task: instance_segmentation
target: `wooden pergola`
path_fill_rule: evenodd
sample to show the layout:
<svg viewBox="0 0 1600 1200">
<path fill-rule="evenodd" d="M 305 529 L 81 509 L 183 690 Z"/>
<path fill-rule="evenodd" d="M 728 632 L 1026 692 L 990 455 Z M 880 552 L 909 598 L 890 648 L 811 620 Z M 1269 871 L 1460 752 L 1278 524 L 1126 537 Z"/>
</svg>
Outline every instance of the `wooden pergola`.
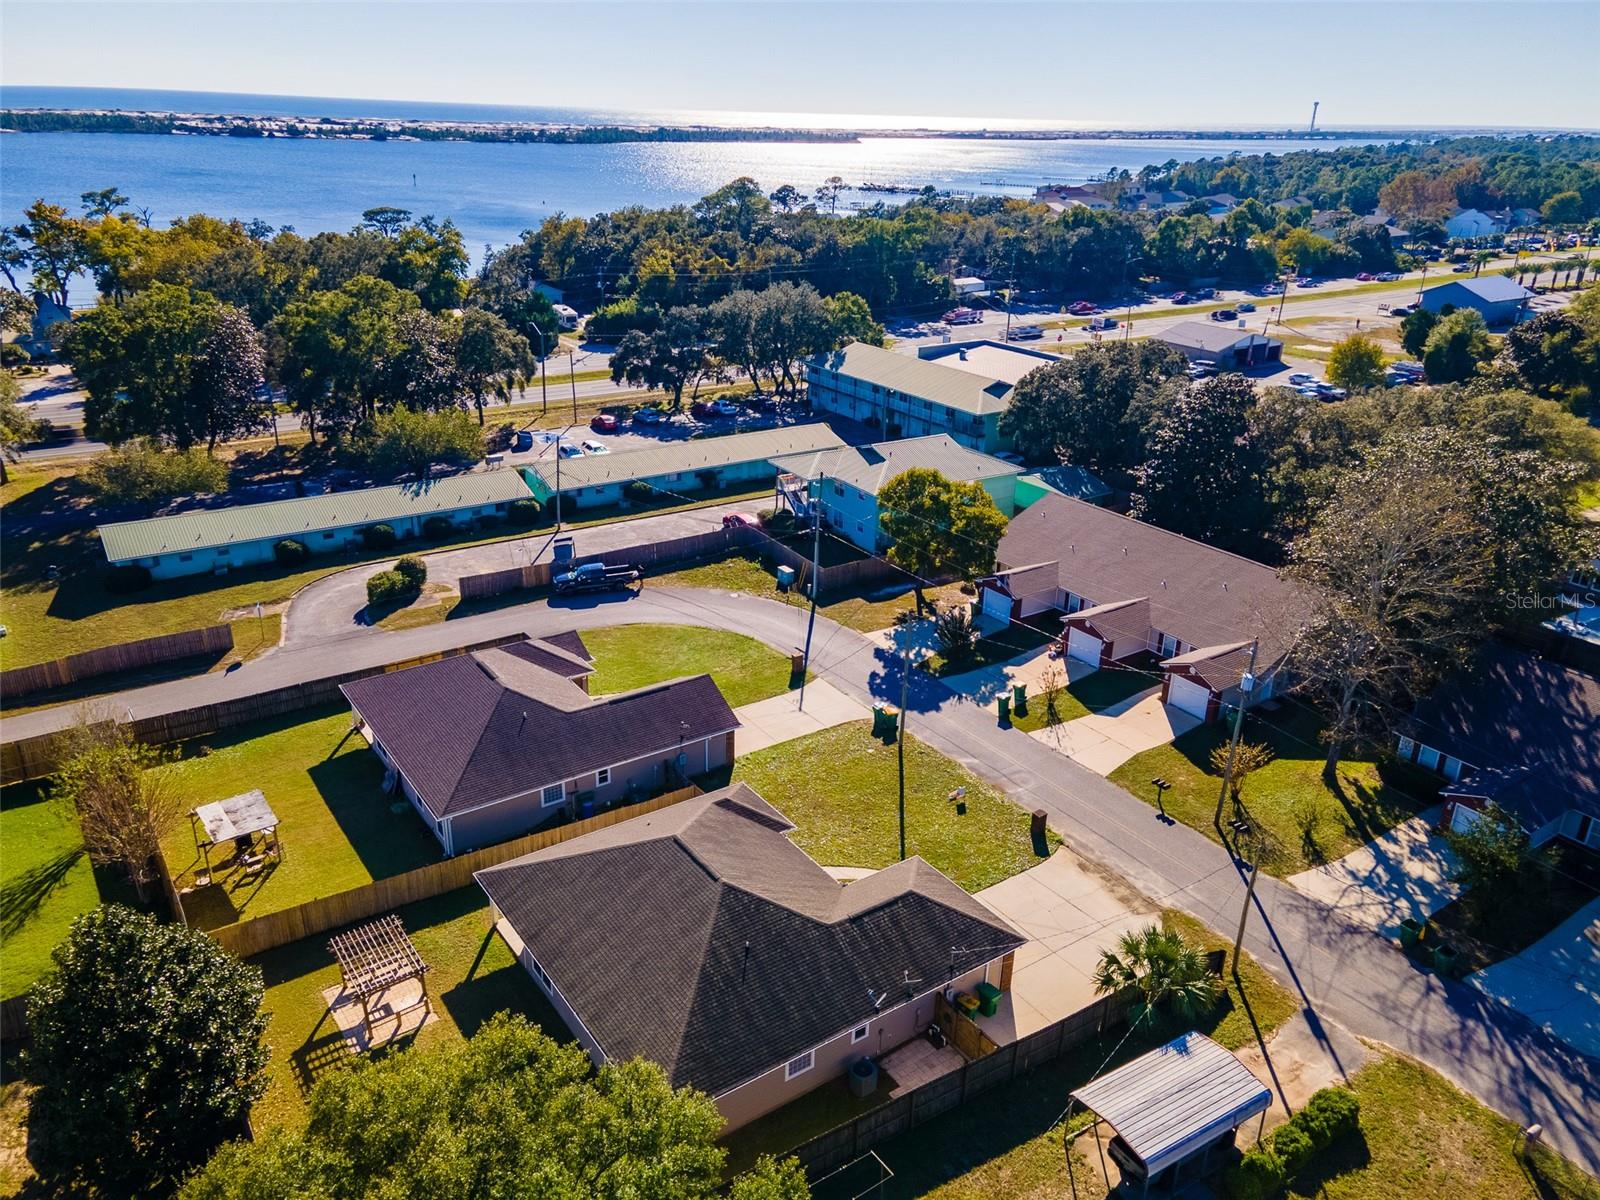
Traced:
<svg viewBox="0 0 1600 1200">
<path fill-rule="evenodd" d="M 405 931 L 398 915 L 390 914 L 331 938 L 329 945 L 339 964 L 343 994 L 356 997 L 361 1003 L 364 1027 L 369 1041 L 372 1036 L 371 1002 L 373 998 L 413 978 L 421 984 L 421 998 L 413 1004 L 391 1011 L 396 1018 L 419 1007 L 431 1012 L 425 977 L 429 968 Z"/>
</svg>

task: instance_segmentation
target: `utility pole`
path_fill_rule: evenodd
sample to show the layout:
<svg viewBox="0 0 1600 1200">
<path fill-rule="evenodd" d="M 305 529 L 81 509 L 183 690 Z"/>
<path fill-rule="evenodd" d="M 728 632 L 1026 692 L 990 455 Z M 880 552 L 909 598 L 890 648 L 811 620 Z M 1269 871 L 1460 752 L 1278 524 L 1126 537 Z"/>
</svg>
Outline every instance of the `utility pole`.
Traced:
<svg viewBox="0 0 1600 1200">
<path fill-rule="evenodd" d="M 1253 688 L 1258 642 L 1252 640 L 1248 667 L 1240 682 L 1241 698 L 1236 710 L 1225 769 L 1213 823 L 1221 834 L 1223 807 L 1231 786 L 1238 747 L 1241 739 L 1244 711 Z"/>
<path fill-rule="evenodd" d="M 1259 872 L 1263 846 L 1261 833 L 1258 828 L 1254 830 L 1256 837 L 1256 845 L 1249 875 L 1234 946 L 1232 971 L 1237 979 L 1238 973 L 1238 963 L 1242 948 L 1242 942 Z"/>
<path fill-rule="evenodd" d="M 547 340 L 542 328 L 530 319 L 529 323 L 539 335 L 541 345 L 540 360 L 542 416 L 548 412 L 547 370 Z"/>
<path fill-rule="evenodd" d="M 562 522 L 561 481 L 560 477 L 561 469 L 561 433 L 557 432 L 555 436 L 556 469 L 555 476 L 555 527 L 558 532 Z"/>
<path fill-rule="evenodd" d="M 1296 270 L 1295 265 L 1291 263 L 1288 267 L 1283 282 L 1277 319 L 1277 323 L 1281 325 L 1283 321 L 1283 315 L 1291 280 Z"/>
<path fill-rule="evenodd" d="M 571 389 L 573 416 L 573 424 L 578 425 L 578 400 L 576 392 L 575 367 L 575 356 L 569 349 L 569 378 Z"/>
<path fill-rule="evenodd" d="M 900 861 L 906 859 L 905 751 L 905 744 L 910 664 L 910 627 L 901 627 L 902 641 L 901 671 L 902 675 L 897 744 L 898 770 L 898 816 Z"/>
<path fill-rule="evenodd" d="M 806 680 L 809 674 L 809 664 L 816 614 L 820 572 L 821 502 L 826 476 L 819 476 L 816 485 L 816 492 L 811 498 L 811 504 L 814 540 L 810 594 L 810 606 L 803 657 L 803 666 L 801 684 L 796 710 L 803 712 Z"/>
</svg>

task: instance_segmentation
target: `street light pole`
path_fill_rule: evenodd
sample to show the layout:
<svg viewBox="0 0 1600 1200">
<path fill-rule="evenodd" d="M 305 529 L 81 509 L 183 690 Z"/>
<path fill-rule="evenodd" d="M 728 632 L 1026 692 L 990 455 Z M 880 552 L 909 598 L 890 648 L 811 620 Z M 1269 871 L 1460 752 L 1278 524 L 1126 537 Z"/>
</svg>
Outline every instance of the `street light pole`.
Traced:
<svg viewBox="0 0 1600 1200">
<path fill-rule="evenodd" d="M 539 335 L 541 347 L 540 352 L 541 395 L 542 415 L 548 412 L 547 369 L 547 340 L 542 328 L 530 318 L 529 322 Z"/>
<path fill-rule="evenodd" d="M 910 666 L 910 627 L 901 627 L 902 641 L 902 656 L 901 667 L 902 675 L 899 720 L 897 735 L 898 779 L 898 816 L 900 861 L 904 861 L 906 857 L 905 751 L 906 723 Z"/>
<path fill-rule="evenodd" d="M 1296 269 L 1294 264 L 1290 263 L 1284 278 L 1280 295 L 1280 302 L 1277 319 L 1279 325 L 1283 324 L 1283 315 L 1291 280 Z"/>
</svg>

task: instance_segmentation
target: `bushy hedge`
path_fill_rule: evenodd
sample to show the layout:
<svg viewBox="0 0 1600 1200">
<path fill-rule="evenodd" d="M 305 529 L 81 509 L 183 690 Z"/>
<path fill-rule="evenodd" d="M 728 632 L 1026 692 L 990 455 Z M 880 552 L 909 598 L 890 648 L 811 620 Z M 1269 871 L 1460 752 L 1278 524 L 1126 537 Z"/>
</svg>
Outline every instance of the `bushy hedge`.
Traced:
<svg viewBox="0 0 1600 1200">
<path fill-rule="evenodd" d="M 111 567 L 106 576 L 105 582 L 107 590 L 115 594 L 127 594 L 148 588 L 152 582 L 152 576 L 149 569 L 139 564 L 124 564 Z"/>
<path fill-rule="evenodd" d="M 534 525 L 539 521 L 544 510 L 544 506 L 540 501 L 530 498 L 513 501 L 509 508 L 509 518 L 512 523 L 519 525 Z"/>
<path fill-rule="evenodd" d="M 309 551 L 305 543 L 295 539 L 284 539 L 274 544 L 274 558 L 280 565 L 295 565 L 304 561 L 309 555 Z"/>
<path fill-rule="evenodd" d="M 441 515 L 433 515 L 425 519 L 423 526 L 424 536 L 430 539 L 439 540 L 451 536 L 456 530 L 455 524 L 448 518 Z"/>
<path fill-rule="evenodd" d="M 795 514 L 790 509 L 766 509 L 757 514 L 763 528 L 777 536 L 784 536 L 794 532 L 797 526 Z"/>
<path fill-rule="evenodd" d="M 1244 1154 L 1240 1162 L 1224 1175 L 1224 1191 L 1229 1200 L 1274 1200 L 1313 1157 L 1359 1129 L 1359 1100 L 1353 1092 L 1344 1087 L 1332 1087 L 1316 1092 L 1301 1110 L 1275 1131 L 1268 1143 L 1259 1144 Z"/>
<path fill-rule="evenodd" d="M 647 502 L 654 498 L 657 490 L 651 485 L 641 480 L 634 480 L 626 484 L 623 490 L 625 498 L 633 502 Z"/>
<path fill-rule="evenodd" d="M 392 526 L 381 523 L 365 527 L 360 531 L 364 543 L 367 548 L 376 550 L 387 549 L 394 546 L 397 541 L 397 536 Z"/>
<path fill-rule="evenodd" d="M 484 530 L 493 529 L 499 525 L 501 519 L 498 514 L 487 513 L 477 517 L 477 523 L 479 528 Z"/>
<path fill-rule="evenodd" d="M 416 594 L 416 590 L 405 577 L 395 570 L 391 569 L 376 573 L 367 580 L 367 593 L 369 605 L 377 606 L 407 598 Z"/>
<path fill-rule="evenodd" d="M 413 592 L 419 592 L 427 581 L 428 573 L 425 561 L 417 555 L 405 555 L 398 559 L 393 571 L 405 581 Z"/>
</svg>

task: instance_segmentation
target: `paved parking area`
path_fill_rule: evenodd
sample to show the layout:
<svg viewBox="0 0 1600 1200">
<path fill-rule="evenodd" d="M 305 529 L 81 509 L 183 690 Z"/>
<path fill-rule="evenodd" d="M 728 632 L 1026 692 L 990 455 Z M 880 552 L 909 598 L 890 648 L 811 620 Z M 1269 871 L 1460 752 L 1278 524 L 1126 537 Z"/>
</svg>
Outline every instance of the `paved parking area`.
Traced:
<svg viewBox="0 0 1600 1200">
<path fill-rule="evenodd" d="M 1164 704 L 1158 686 L 1096 713 L 1054 727 L 1033 731 L 1030 735 L 1101 775 L 1106 775 L 1139 753 L 1163 745 L 1202 724 L 1201 719 Z"/>
<path fill-rule="evenodd" d="M 1346 918 L 1388 937 L 1398 936 L 1401 921 L 1408 916 L 1421 920 L 1457 898 L 1461 889 L 1447 878 L 1454 863 L 1442 838 L 1432 832 L 1443 812 L 1437 804 L 1336 861 L 1289 877 L 1288 882 L 1297 889 L 1336 908 Z"/>
<path fill-rule="evenodd" d="M 1551 1033 L 1589 1056 L 1600 1057 L 1600 899 L 1594 900 L 1522 953 L 1468 976 L 1468 982 L 1482 991 L 1503 1001 Z"/>
</svg>

